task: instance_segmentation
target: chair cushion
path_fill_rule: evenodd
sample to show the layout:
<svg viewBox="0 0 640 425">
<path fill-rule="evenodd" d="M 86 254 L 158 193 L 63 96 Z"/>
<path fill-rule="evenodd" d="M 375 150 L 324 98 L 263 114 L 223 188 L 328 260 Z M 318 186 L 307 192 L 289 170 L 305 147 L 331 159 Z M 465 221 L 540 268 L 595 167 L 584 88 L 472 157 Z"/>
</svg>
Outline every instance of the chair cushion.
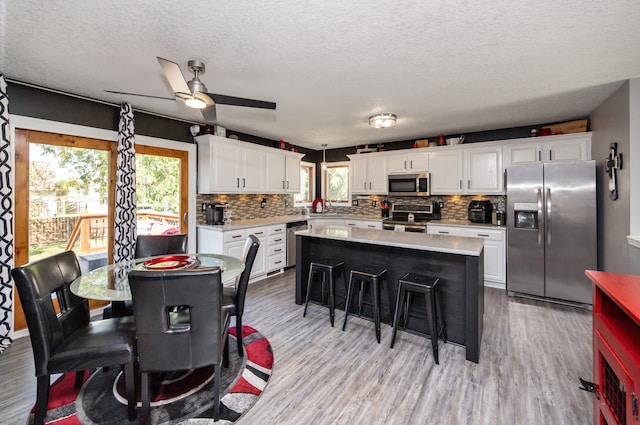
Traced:
<svg viewBox="0 0 640 425">
<path fill-rule="evenodd" d="M 135 359 L 135 322 L 132 316 L 94 321 L 70 335 L 52 354 L 48 365 L 49 373 L 55 373 L 90 369 L 103 366 L 119 365 L 131 362 Z"/>
<path fill-rule="evenodd" d="M 223 296 L 222 300 L 223 310 L 227 311 L 232 316 L 236 314 L 235 295 L 235 290 L 230 288 L 223 288 Z"/>
</svg>

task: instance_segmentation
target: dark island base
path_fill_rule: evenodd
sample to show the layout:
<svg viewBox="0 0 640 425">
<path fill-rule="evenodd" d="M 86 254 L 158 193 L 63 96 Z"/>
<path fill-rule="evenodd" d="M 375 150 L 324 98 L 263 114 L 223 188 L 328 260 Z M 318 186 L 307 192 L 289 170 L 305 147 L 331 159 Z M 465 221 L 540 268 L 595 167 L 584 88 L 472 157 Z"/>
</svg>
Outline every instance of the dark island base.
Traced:
<svg viewBox="0 0 640 425">
<path fill-rule="evenodd" d="M 387 281 L 382 283 L 380 297 L 381 308 L 380 315 L 382 323 L 392 324 L 397 292 L 397 282 L 408 271 L 440 278 L 440 293 L 448 341 L 466 346 L 466 359 L 477 363 L 479 358 L 484 300 L 483 267 L 483 256 L 468 256 L 360 243 L 297 235 L 296 286 L 295 303 L 302 305 L 305 301 L 310 261 L 322 258 L 335 258 L 345 262 L 347 281 L 349 277 L 349 271 L 361 264 L 379 265 L 387 268 Z M 410 317 L 407 323 L 407 330 L 428 334 L 426 322 L 418 316 L 427 314 L 423 294 L 414 294 L 410 312 L 419 317 Z M 339 276 L 335 286 L 337 309 L 344 310 L 347 288 Z M 368 290 L 364 296 L 365 304 L 362 311 L 363 316 L 372 317 L 371 295 Z M 350 306 L 350 315 L 358 313 L 358 293 L 354 292 Z M 314 286 L 310 299 L 320 303 L 320 282 Z M 344 314 L 336 315 L 336 326 L 342 326 Z"/>
</svg>

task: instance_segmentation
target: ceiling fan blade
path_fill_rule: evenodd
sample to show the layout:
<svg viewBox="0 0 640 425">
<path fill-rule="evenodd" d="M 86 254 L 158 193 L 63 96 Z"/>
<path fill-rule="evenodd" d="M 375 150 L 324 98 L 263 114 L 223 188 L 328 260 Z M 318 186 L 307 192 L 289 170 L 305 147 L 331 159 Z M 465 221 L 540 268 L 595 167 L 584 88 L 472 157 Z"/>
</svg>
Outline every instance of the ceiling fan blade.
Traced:
<svg viewBox="0 0 640 425">
<path fill-rule="evenodd" d="M 244 98 L 210 93 L 206 93 L 216 104 L 227 105 L 250 107 L 268 109 L 276 110 L 276 103 L 258 100 Z"/>
<path fill-rule="evenodd" d="M 150 95 L 141 94 L 125 92 L 116 91 L 108 90 L 104 90 L 105 92 L 124 95 L 133 96 L 152 98 L 166 100 L 175 100 L 175 97 L 165 97 Z"/>
<path fill-rule="evenodd" d="M 201 110 L 202 114 L 204 118 L 207 122 L 214 122 L 217 120 L 216 107 L 215 105 L 211 105 Z"/>
<path fill-rule="evenodd" d="M 174 62 L 158 57 L 157 58 L 158 62 L 159 62 L 168 81 L 174 93 L 192 93 L 188 86 L 180 68 L 178 64 Z"/>
</svg>

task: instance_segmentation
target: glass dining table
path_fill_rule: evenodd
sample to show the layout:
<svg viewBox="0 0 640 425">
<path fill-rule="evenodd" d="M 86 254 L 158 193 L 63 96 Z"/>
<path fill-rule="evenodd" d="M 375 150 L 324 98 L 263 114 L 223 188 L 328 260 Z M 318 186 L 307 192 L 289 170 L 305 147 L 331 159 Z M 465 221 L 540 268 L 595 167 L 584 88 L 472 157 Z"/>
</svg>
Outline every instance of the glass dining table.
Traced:
<svg viewBox="0 0 640 425">
<path fill-rule="evenodd" d="M 162 270 L 163 259 L 167 265 L 174 260 L 178 260 L 184 263 L 184 268 L 205 268 L 219 266 L 222 272 L 221 279 L 224 287 L 234 287 L 237 278 L 245 268 L 242 260 L 236 257 L 214 254 L 194 253 L 181 255 L 165 255 L 136 259 L 101 267 L 88 272 L 75 279 L 70 286 L 71 292 L 83 298 L 108 301 L 128 301 L 132 299 L 128 280 L 128 273 L 133 270 Z M 169 265 L 166 269 L 176 270 L 180 268 Z"/>
</svg>

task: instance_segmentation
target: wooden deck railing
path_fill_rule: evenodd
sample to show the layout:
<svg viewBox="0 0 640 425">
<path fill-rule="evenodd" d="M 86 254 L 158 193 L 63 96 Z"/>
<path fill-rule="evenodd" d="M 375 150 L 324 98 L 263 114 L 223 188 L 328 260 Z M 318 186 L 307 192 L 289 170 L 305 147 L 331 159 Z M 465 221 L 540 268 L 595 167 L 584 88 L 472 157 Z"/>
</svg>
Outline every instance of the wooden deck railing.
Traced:
<svg viewBox="0 0 640 425">
<path fill-rule="evenodd" d="M 107 250 L 108 232 L 108 219 L 106 214 L 91 214 L 80 216 L 72 231 L 66 246 L 67 250 L 72 249 L 79 240 L 80 242 L 79 253 L 83 254 Z M 180 226 L 180 221 L 178 215 L 145 211 L 137 212 L 138 221 L 149 221 L 163 225 L 178 227 Z"/>
</svg>

